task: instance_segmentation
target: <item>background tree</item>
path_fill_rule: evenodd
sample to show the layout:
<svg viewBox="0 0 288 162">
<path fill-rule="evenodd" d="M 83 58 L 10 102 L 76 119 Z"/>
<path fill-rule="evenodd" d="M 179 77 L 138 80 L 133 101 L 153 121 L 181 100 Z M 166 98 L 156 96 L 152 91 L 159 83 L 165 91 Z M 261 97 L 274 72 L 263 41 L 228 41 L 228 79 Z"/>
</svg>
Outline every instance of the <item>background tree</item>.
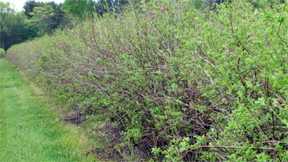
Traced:
<svg viewBox="0 0 288 162">
<path fill-rule="evenodd" d="M 65 4 L 58 4 L 52 1 L 53 2 L 42 3 L 44 2 L 38 2 L 34 0 L 27 0 L 23 8 L 24 10 L 20 12 L 16 12 L 13 8 L 9 3 L 0 2 L 0 48 L 4 48 L 6 50 L 14 44 L 20 43 L 26 40 L 52 33 L 55 29 L 61 29 L 66 26 L 70 24 L 70 17 L 84 19 L 88 15 L 96 15 L 101 16 L 105 13 L 112 11 L 119 11 L 119 8 L 123 7 L 124 5 L 128 4 L 128 0 L 65 0 Z M 136 0 L 138 4 L 141 0 Z"/>
<path fill-rule="evenodd" d="M 25 14 L 27 17 L 26 23 L 30 26 L 38 29 L 38 31 L 37 35 L 40 36 L 44 35 L 46 33 L 51 33 L 52 31 L 65 25 L 64 22 L 63 24 L 65 18 L 64 13 L 61 9 L 61 3 L 59 6 L 57 3 L 53 2 L 44 3 L 40 3 L 34 6 L 33 8 L 31 7 L 34 3 L 34 1 L 28 1 L 26 5 L 25 3 L 26 8 L 28 6 L 29 11 L 32 8 L 32 12 L 27 13 L 25 9 Z"/>
<path fill-rule="evenodd" d="M 24 5 L 23 10 L 24 8 L 24 12 L 28 19 L 32 18 L 33 16 L 33 15 L 29 14 L 33 12 L 34 7 L 38 7 L 43 5 L 43 2 L 37 2 L 34 0 L 28 0 Z"/>
<path fill-rule="evenodd" d="M 29 26 L 25 23 L 25 19 L 27 19 L 25 12 L 17 12 L 12 8 L 10 3 L 8 3 L 0 2 L 0 48 L 4 48 L 6 50 L 11 46 L 14 44 L 20 43 L 26 40 L 33 38 L 37 36 L 38 29 L 37 28 L 33 26 Z"/>
<path fill-rule="evenodd" d="M 63 5 L 63 9 L 69 16 L 78 17 L 82 19 L 86 13 L 92 10 L 93 6 L 93 1 L 91 0 L 65 0 L 64 4 Z"/>
<path fill-rule="evenodd" d="M 0 2 L 0 36 L 1 40 L 0 47 L 5 49 L 6 51 L 7 47 L 7 42 L 5 41 L 7 36 L 11 33 L 11 26 L 15 23 L 16 23 L 12 18 L 15 13 L 15 9 L 14 11 L 10 6 L 10 4 L 9 2 L 3 3 L 5 2 Z"/>
<path fill-rule="evenodd" d="M 113 11 L 118 12 L 120 9 L 121 8 L 129 3 L 129 1 L 127 0 L 98 0 L 94 2 L 95 6 L 95 7 L 97 14 L 102 16 L 105 12 L 106 13 L 110 11 Z M 141 2 L 137 0 L 136 0 L 137 3 Z"/>
<path fill-rule="evenodd" d="M 11 32 L 5 39 L 7 44 L 7 48 L 9 48 L 11 45 L 20 43 L 29 39 L 33 38 L 37 36 L 37 29 L 30 27 L 25 24 L 25 19 L 26 17 L 24 13 L 22 12 L 18 12 L 20 13 L 16 13 L 13 17 L 12 16 L 14 23 L 11 27 Z"/>
<path fill-rule="evenodd" d="M 52 6 L 49 4 L 47 3 L 42 6 L 36 7 L 34 7 L 32 12 L 28 13 L 33 16 L 32 17 L 26 21 L 29 25 L 38 27 L 39 28 L 41 32 L 40 35 L 41 35 L 48 32 L 51 28 L 50 26 L 51 22 L 51 17 L 54 16 L 54 10 Z"/>
<path fill-rule="evenodd" d="M 128 4 L 128 0 L 65 0 L 63 7 L 63 10 L 68 14 L 81 19 L 87 14 L 91 14 L 95 13 L 99 16 L 102 16 L 103 14 L 113 10 L 115 11 L 116 10 L 117 11 L 119 7 L 121 7 L 127 4 Z"/>
<path fill-rule="evenodd" d="M 70 21 L 66 21 L 67 18 L 65 17 L 65 13 L 62 9 L 63 4 L 58 4 L 54 2 L 49 2 L 50 6 L 51 5 L 54 10 L 54 15 L 50 17 L 51 21 L 51 29 L 62 28 Z"/>
</svg>

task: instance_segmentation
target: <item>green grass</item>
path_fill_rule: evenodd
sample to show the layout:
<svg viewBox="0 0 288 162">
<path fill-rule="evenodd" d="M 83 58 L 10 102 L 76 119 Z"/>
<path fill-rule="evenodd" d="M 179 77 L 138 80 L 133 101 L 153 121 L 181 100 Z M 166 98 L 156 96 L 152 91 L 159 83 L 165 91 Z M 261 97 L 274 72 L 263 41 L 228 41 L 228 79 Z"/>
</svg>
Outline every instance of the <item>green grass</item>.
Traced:
<svg viewBox="0 0 288 162">
<path fill-rule="evenodd" d="M 6 59 L 0 59 L 0 161 L 6 162 L 15 161 L 39 161 L 46 162 L 61 161 L 65 162 L 82 161 L 98 161 L 92 157 L 85 156 L 85 152 L 89 150 L 89 142 L 85 135 L 79 133 L 79 128 L 73 125 L 61 123 L 52 103 L 39 97 L 29 83 L 24 80 L 16 69 L 12 67 Z"/>
</svg>

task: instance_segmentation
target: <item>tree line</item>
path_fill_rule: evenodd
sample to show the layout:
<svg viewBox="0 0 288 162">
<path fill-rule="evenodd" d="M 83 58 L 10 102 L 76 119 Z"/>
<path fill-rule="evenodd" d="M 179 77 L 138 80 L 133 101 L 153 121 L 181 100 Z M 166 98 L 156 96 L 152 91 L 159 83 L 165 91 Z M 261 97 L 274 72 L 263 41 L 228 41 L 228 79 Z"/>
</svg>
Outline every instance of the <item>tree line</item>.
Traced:
<svg viewBox="0 0 288 162">
<path fill-rule="evenodd" d="M 0 47 L 6 50 L 14 44 L 16 44 L 32 39 L 36 37 L 40 37 L 46 34 L 50 34 L 56 29 L 60 29 L 65 27 L 70 24 L 72 19 L 76 19 L 83 20 L 87 15 L 94 16 L 102 16 L 103 14 L 112 10 L 115 11 L 120 11 L 120 7 L 122 7 L 128 4 L 128 0 L 65 0 L 65 2 L 60 4 L 53 2 L 40 2 L 33 0 L 27 0 L 23 7 L 23 11 L 18 12 L 12 7 L 11 3 L 7 2 L 0 2 Z"/>
</svg>

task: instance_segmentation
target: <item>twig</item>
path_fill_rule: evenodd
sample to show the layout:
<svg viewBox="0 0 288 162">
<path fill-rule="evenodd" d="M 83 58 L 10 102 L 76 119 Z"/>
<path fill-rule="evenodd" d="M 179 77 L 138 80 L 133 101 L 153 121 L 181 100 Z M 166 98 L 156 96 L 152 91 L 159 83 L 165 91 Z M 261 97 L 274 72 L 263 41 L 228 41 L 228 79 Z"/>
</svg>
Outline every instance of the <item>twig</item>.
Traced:
<svg viewBox="0 0 288 162">
<path fill-rule="evenodd" d="M 200 148 L 208 148 L 209 149 L 213 148 L 217 148 L 232 149 L 241 149 L 245 147 L 235 146 L 200 146 Z M 268 150 L 275 150 L 275 148 L 268 148 L 260 147 L 256 147 L 251 149 L 258 150 L 265 150 L 263 151 Z"/>
</svg>

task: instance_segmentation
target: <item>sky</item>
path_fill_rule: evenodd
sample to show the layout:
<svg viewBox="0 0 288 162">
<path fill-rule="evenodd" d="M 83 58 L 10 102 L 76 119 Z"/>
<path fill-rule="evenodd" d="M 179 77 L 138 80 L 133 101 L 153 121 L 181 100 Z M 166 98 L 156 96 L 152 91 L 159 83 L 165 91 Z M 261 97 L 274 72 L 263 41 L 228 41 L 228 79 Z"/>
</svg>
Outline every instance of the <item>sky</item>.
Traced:
<svg viewBox="0 0 288 162">
<path fill-rule="evenodd" d="M 2 2 L 9 2 L 14 6 L 14 10 L 15 9 L 18 11 L 22 11 L 24 4 L 27 0 L 0 0 Z M 34 0 L 37 1 L 46 2 L 53 1 L 57 3 L 62 3 L 65 1 L 63 0 Z"/>
</svg>

